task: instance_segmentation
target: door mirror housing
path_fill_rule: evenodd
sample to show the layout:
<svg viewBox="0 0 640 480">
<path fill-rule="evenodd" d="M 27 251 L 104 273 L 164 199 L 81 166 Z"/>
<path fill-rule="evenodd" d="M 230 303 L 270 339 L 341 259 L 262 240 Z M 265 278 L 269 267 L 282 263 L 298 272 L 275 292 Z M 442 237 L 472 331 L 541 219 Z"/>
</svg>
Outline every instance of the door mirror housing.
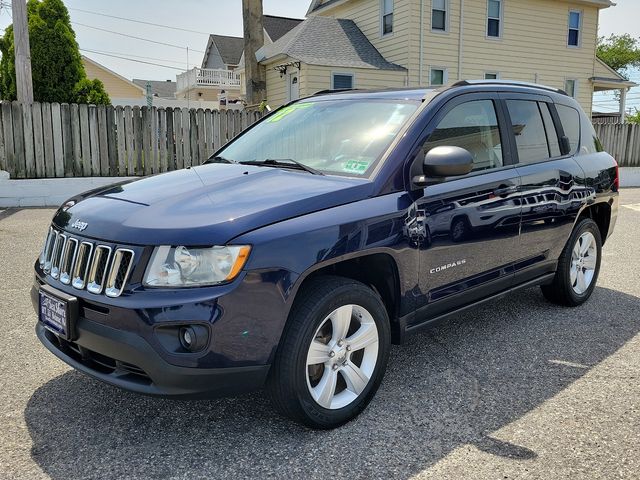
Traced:
<svg viewBox="0 0 640 480">
<path fill-rule="evenodd" d="M 473 156 L 469 151 L 463 148 L 454 146 L 440 146 L 431 149 L 424 155 L 423 164 L 423 175 L 417 176 L 413 178 L 413 183 L 419 186 L 424 186 L 428 183 L 428 178 L 440 178 L 465 175 L 471 172 L 473 168 Z"/>
</svg>

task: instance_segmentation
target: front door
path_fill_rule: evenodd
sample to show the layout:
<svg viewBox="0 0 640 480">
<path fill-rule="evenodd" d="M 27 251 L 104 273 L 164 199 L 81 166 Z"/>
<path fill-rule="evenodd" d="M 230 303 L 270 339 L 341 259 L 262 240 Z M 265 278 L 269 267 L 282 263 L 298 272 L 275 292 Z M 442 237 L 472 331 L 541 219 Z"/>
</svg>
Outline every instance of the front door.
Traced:
<svg viewBox="0 0 640 480">
<path fill-rule="evenodd" d="M 508 288 L 513 282 L 513 265 L 522 256 L 519 251 L 518 241 L 521 207 L 518 198 L 519 177 L 510 155 L 511 148 L 502 109 L 497 95 L 486 93 L 462 95 L 451 100 L 436 116 L 427 129 L 427 138 L 423 151 L 439 146 L 459 146 L 469 151 L 474 159 L 474 169 L 469 175 L 447 178 L 426 187 L 423 196 L 417 200 L 413 211 L 425 229 L 420 245 L 419 302 L 415 322 L 419 323 Z"/>
<path fill-rule="evenodd" d="M 299 99 L 299 71 L 295 71 L 288 74 L 288 83 L 289 101 L 291 101 Z"/>
</svg>

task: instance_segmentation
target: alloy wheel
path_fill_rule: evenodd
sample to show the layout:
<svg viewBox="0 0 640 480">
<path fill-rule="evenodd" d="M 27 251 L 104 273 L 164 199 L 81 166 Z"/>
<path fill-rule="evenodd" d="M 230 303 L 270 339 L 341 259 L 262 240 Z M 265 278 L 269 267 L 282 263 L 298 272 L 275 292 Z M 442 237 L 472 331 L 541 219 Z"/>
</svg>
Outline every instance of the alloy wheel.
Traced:
<svg viewBox="0 0 640 480">
<path fill-rule="evenodd" d="M 589 289 L 594 277 L 597 264 L 597 246 L 595 236 L 590 232 L 584 232 L 577 240 L 572 251 L 570 270 L 570 280 L 573 291 L 578 295 L 582 295 Z"/>
<path fill-rule="evenodd" d="M 379 333 L 372 315 L 362 306 L 349 304 L 339 307 L 332 312 L 322 321 L 309 345 L 306 364 L 307 386 L 312 397 L 322 407 L 328 409 L 340 409 L 354 402 L 365 389 L 372 379 L 377 362 L 379 343 Z"/>
</svg>

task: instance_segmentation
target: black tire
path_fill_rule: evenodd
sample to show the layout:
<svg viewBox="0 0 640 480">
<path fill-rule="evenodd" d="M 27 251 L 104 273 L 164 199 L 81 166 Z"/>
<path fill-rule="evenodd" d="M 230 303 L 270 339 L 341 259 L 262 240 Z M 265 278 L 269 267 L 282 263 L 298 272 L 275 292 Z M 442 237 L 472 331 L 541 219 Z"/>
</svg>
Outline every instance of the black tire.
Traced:
<svg viewBox="0 0 640 480">
<path fill-rule="evenodd" d="M 556 274 L 551 284 L 541 286 L 542 292 L 546 299 L 553 303 L 564 306 L 575 307 L 580 305 L 589 299 L 596 285 L 600 269 L 602 249 L 602 242 L 600 230 L 595 222 L 589 218 L 584 218 L 575 227 L 570 238 L 564 248 L 559 260 Z M 581 294 L 576 292 L 573 287 L 570 276 L 570 272 L 572 260 L 572 251 L 579 238 L 587 232 L 590 232 L 595 239 L 597 256 L 595 270 L 589 287 Z"/>
<path fill-rule="evenodd" d="M 452 221 L 451 226 L 451 231 L 450 235 L 453 242 L 462 242 L 467 238 L 469 233 L 471 229 L 468 219 L 465 217 L 457 217 Z"/>
<path fill-rule="evenodd" d="M 351 420 L 364 410 L 375 394 L 384 375 L 390 350 L 390 329 L 388 316 L 384 304 L 374 290 L 359 282 L 347 278 L 332 276 L 322 276 L 310 282 L 299 295 L 294 304 L 267 382 L 267 390 L 277 410 L 295 421 L 312 428 L 321 429 L 329 429 L 337 427 Z M 367 385 L 357 398 L 343 408 L 333 409 L 325 408 L 315 401 L 310 392 L 307 382 L 308 369 L 306 360 L 309 347 L 318 329 L 330 313 L 342 306 L 352 304 L 362 306 L 371 314 L 377 328 L 378 336 L 378 349 L 375 367 Z"/>
</svg>

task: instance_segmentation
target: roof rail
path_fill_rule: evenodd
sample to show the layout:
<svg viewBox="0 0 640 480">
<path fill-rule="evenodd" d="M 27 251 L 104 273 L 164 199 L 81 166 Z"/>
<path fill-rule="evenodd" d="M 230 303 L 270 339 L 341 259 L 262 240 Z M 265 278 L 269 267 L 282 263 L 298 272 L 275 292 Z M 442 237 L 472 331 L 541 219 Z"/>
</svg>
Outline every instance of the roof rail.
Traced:
<svg viewBox="0 0 640 480">
<path fill-rule="evenodd" d="M 324 95 L 324 94 L 337 93 L 353 91 L 360 90 L 356 88 L 351 88 L 349 89 L 326 89 L 318 91 L 312 94 L 311 96 Z"/>
<path fill-rule="evenodd" d="M 514 86 L 518 86 L 534 88 L 550 91 L 568 96 L 568 95 L 564 90 L 534 83 L 529 82 L 508 80 L 490 79 L 485 80 L 465 80 L 459 81 L 452 85 L 454 87 L 458 86 L 479 85 L 491 85 Z"/>
</svg>

